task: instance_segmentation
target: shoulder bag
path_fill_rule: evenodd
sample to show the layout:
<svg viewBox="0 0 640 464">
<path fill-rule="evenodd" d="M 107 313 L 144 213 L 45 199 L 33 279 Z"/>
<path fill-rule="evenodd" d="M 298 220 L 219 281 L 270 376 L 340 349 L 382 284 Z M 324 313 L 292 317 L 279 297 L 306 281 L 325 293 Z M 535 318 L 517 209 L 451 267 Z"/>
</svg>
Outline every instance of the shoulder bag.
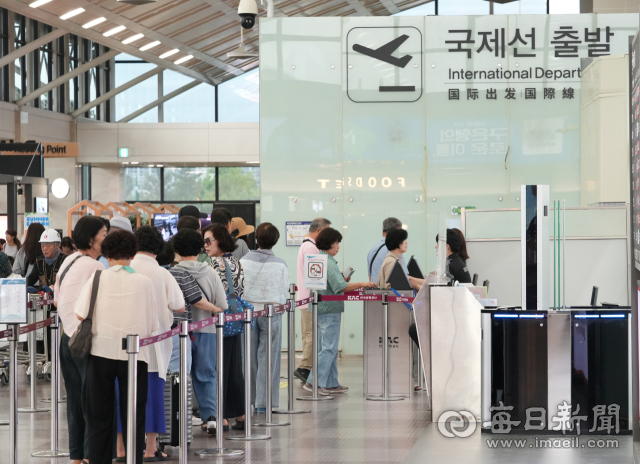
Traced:
<svg viewBox="0 0 640 464">
<path fill-rule="evenodd" d="M 228 261 L 223 258 L 225 265 L 225 270 L 229 291 L 227 294 L 228 309 L 224 311 L 224 314 L 236 314 L 241 313 L 248 309 L 253 310 L 253 306 L 240 297 L 236 295 L 233 282 L 233 278 Z M 244 332 L 244 321 L 233 321 L 225 322 L 223 332 L 223 336 L 226 337 L 234 336 Z M 252 318 L 252 328 L 254 325 L 254 321 Z M 219 313 L 220 316 L 223 315 Z"/>
<path fill-rule="evenodd" d="M 77 357 L 82 359 L 86 358 L 90 354 L 92 343 L 92 320 L 95 308 L 97 294 L 99 286 L 100 275 L 102 271 L 99 270 L 95 272 L 92 288 L 89 311 L 87 317 L 82 321 L 74 334 L 73 334 L 68 343 L 69 348 L 72 354 Z"/>
</svg>

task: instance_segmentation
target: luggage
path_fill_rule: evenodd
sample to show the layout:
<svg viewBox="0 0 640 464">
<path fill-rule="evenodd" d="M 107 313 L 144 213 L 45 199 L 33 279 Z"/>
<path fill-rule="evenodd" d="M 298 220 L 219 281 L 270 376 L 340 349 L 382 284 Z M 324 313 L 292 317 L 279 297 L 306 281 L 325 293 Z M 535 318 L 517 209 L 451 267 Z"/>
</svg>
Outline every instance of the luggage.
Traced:
<svg viewBox="0 0 640 464">
<path fill-rule="evenodd" d="M 179 446 L 179 436 L 180 432 L 179 413 L 180 386 L 178 373 L 168 373 L 166 380 L 164 394 L 166 427 L 167 433 L 158 435 L 158 442 L 163 447 L 167 445 L 174 447 Z M 191 443 L 193 438 L 192 421 L 192 400 L 193 390 L 190 374 L 187 377 L 188 384 L 187 403 L 187 448 Z"/>
</svg>

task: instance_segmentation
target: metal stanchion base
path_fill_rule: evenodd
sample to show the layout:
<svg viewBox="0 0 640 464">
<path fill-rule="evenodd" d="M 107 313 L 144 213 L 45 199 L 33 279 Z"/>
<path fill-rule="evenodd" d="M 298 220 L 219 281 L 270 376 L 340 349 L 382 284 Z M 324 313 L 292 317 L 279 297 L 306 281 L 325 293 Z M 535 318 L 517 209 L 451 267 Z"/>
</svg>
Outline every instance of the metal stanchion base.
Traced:
<svg viewBox="0 0 640 464">
<path fill-rule="evenodd" d="M 368 396 L 367 395 L 366 400 L 377 401 L 398 401 L 403 400 L 406 398 L 400 396 L 396 396 L 384 397 L 381 395 L 376 396 L 372 395 L 373 396 Z"/>
<path fill-rule="evenodd" d="M 272 412 L 275 414 L 298 414 L 309 413 L 312 411 L 308 410 L 281 410 L 277 409 L 279 410 L 273 410 Z"/>
<path fill-rule="evenodd" d="M 244 455 L 244 450 L 226 449 L 222 449 L 216 448 L 214 449 L 206 449 L 193 453 L 197 456 L 239 456 Z"/>
<path fill-rule="evenodd" d="M 53 458 L 58 457 L 67 457 L 71 454 L 67 451 L 59 451 L 52 450 L 48 451 L 44 451 L 33 453 L 32 452 L 32 457 L 42 457 L 44 458 L 49 457 Z"/>
<path fill-rule="evenodd" d="M 335 399 L 335 397 L 329 396 L 320 396 L 316 398 L 315 398 L 311 396 L 306 396 L 304 397 L 297 397 L 296 399 L 300 401 L 314 401 L 331 400 Z"/>
<path fill-rule="evenodd" d="M 42 399 L 41 402 L 44 403 L 50 404 L 51 402 L 51 398 L 44 398 L 46 399 Z M 64 398 L 58 400 L 58 403 L 66 403 L 67 400 L 65 396 Z"/>
<path fill-rule="evenodd" d="M 33 408 L 27 407 L 29 408 L 20 408 L 19 407 L 18 412 L 23 413 L 31 413 L 44 412 L 48 412 L 51 410 L 48 408 Z"/>
<path fill-rule="evenodd" d="M 270 427 L 287 426 L 292 424 L 289 422 L 278 423 L 272 422 L 266 423 L 268 422 L 260 422 L 262 423 L 258 423 L 254 424 L 254 426 L 259 427 Z"/>
<path fill-rule="evenodd" d="M 247 437 L 248 436 L 227 437 L 226 440 L 247 441 L 251 441 L 266 440 L 271 439 L 271 437 L 266 435 L 256 435 L 252 434 L 251 436 Z"/>
</svg>

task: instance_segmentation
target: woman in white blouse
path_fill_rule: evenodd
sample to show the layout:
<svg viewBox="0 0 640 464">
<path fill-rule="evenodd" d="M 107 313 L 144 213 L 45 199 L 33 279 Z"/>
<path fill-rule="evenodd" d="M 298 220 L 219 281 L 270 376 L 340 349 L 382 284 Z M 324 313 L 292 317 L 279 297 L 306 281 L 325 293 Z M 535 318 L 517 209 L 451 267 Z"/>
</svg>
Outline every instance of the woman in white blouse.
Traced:
<svg viewBox="0 0 640 464">
<path fill-rule="evenodd" d="M 135 273 L 130 264 L 137 251 L 137 242 L 133 234 L 125 231 L 114 231 L 105 238 L 101 247 L 102 255 L 106 257 L 110 266 L 108 270 L 101 272 L 93 316 L 92 331 L 93 338 L 91 352 L 88 358 L 85 382 L 87 424 L 89 432 L 89 461 L 93 464 L 111 464 L 114 436 L 113 432 L 115 383 L 118 378 L 121 416 L 126 418 L 128 377 L 127 354 L 122 348 L 122 339 L 131 334 L 137 334 L 142 338 L 147 338 L 158 331 L 157 302 L 151 280 L 143 275 Z M 142 347 L 138 356 L 137 371 L 137 408 L 139 412 L 136 417 L 136 463 L 142 464 L 145 441 L 145 412 L 147 398 L 149 347 Z M 75 307 L 75 312 L 79 320 L 84 320 L 88 315 L 94 279 L 92 275 L 83 288 Z M 126 438 L 126 419 L 122 424 Z"/>
</svg>

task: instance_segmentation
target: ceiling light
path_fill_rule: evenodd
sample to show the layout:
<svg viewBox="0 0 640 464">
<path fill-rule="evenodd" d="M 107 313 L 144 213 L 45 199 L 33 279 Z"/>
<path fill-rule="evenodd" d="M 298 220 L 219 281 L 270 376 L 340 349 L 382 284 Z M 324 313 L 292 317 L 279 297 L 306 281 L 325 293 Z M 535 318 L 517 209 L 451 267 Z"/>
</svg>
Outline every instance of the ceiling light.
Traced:
<svg viewBox="0 0 640 464">
<path fill-rule="evenodd" d="M 152 164 L 151 164 L 148 166 L 151 168 L 156 166 Z"/>
<path fill-rule="evenodd" d="M 184 63 L 192 59 L 193 57 L 192 55 L 188 55 L 182 58 L 181 58 L 174 62 L 177 65 Z"/>
<path fill-rule="evenodd" d="M 123 44 L 128 44 L 135 41 L 140 39 L 144 37 L 144 35 L 142 34 L 137 34 L 135 35 L 130 37 L 122 41 Z"/>
<path fill-rule="evenodd" d="M 101 17 L 91 21 L 84 25 L 82 27 L 86 29 L 90 28 L 103 22 L 107 20 L 106 19 L 105 17 Z"/>
<path fill-rule="evenodd" d="M 167 52 L 161 55 L 160 56 L 161 59 L 163 59 L 171 56 L 179 52 L 179 50 L 178 49 L 174 49 L 172 50 Z"/>
<path fill-rule="evenodd" d="M 140 163 L 138 162 L 131 162 L 132 165 L 136 165 Z"/>
<path fill-rule="evenodd" d="M 142 5 L 155 2 L 158 0 L 118 0 L 118 3 L 123 3 L 135 5 Z"/>
<path fill-rule="evenodd" d="M 36 8 L 41 6 L 53 0 L 37 0 L 37 1 L 30 4 L 29 6 L 33 8 Z"/>
<path fill-rule="evenodd" d="M 65 20 L 80 14 L 85 11 L 84 8 L 78 8 L 76 9 L 71 11 L 61 16 L 60 15 L 60 19 Z"/>
<path fill-rule="evenodd" d="M 157 163 L 156 167 L 160 168 L 164 166 L 162 164 L 158 164 Z"/>
<path fill-rule="evenodd" d="M 103 36 L 108 37 L 120 32 L 126 29 L 126 27 L 124 26 L 118 26 L 104 33 Z"/>
<path fill-rule="evenodd" d="M 246 164 L 258 164 L 261 162 L 257 161 L 247 161 Z"/>
<path fill-rule="evenodd" d="M 161 43 L 160 41 L 154 41 L 140 48 L 140 51 L 146 51 L 150 49 L 155 47 Z"/>
</svg>

